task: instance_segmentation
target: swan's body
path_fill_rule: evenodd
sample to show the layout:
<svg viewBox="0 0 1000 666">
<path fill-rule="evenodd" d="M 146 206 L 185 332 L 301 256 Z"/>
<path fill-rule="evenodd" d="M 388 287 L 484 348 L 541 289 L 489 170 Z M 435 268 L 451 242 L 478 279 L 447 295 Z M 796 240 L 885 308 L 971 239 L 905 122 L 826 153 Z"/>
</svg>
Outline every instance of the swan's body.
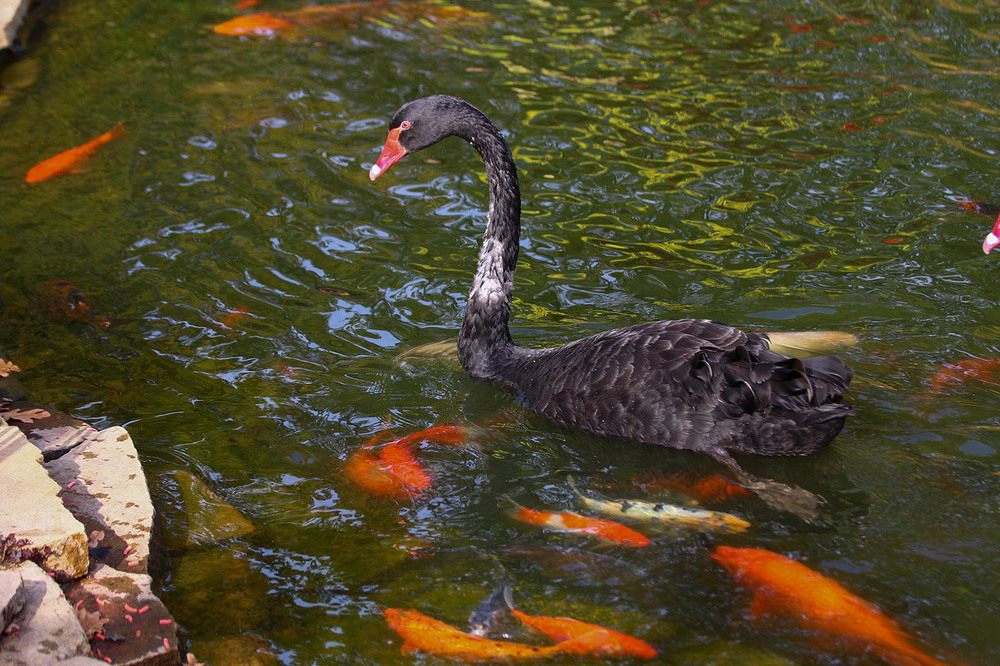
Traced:
<svg viewBox="0 0 1000 666">
<path fill-rule="evenodd" d="M 519 249 L 520 196 L 516 169 L 509 148 L 496 127 L 479 110 L 459 98 L 437 95 L 407 102 L 393 117 L 385 147 L 369 175 L 374 179 L 402 157 L 453 135 L 469 141 L 481 155 L 487 168 L 490 197 L 488 220 L 458 342 L 459 359 L 468 373 L 475 378 L 493 381 L 521 395 L 529 407 L 555 422 L 600 434 L 624 437 L 647 443 L 705 451 L 735 467 L 726 450 L 768 455 L 811 454 L 835 437 L 852 409 L 842 401 L 853 372 L 834 356 L 799 360 L 769 350 L 767 335 L 750 333 L 710 320 L 688 319 L 647 323 L 607 331 L 554 348 L 528 349 L 515 345 L 508 328 L 512 279 Z"/>
</svg>

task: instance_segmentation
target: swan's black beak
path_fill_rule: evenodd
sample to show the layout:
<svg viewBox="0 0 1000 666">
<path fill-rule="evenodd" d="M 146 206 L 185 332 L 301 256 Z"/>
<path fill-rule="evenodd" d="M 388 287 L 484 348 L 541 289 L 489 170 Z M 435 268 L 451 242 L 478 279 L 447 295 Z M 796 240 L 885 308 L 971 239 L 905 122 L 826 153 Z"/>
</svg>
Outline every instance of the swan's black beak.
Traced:
<svg viewBox="0 0 1000 666">
<path fill-rule="evenodd" d="M 397 128 L 391 129 L 382 151 L 377 161 L 371 168 L 369 174 L 371 180 L 375 180 L 376 178 L 387 170 L 400 159 L 408 154 L 406 149 L 400 144 L 399 139 L 401 128 Z"/>
<path fill-rule="evenodd" d="M 998 218 L 992 230 L 985 238 L 983 244 L 983 250 L 987 255 L 993 249 L 1000 245 L 1000 215 Z"/>
</svg>

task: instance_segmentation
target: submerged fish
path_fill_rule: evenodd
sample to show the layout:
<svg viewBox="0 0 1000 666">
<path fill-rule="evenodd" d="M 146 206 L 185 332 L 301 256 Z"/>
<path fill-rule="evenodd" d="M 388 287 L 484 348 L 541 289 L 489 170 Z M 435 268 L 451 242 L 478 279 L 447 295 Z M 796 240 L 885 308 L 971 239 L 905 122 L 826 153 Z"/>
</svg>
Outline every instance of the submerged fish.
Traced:
<svg viewBox="0 0 1000 666">
<path fill-rule="evenodd" d="M 440 425 L 438 426 L 433 426 L 404 437 L 397 441 L 401 446 L 426 441 L 455 445 L 465 443 L 470 433 L 470 428 L 459 425 Z"/>
<path fill-rule="evenodd" d="M 997 375 L 1000 370 L 1000 359 L 967 358 L 954 363 L 945 363 L 931 380 L 928 391 L 932 395 L 938 394 L 951 385 L 968 380 L 977 380 L 985 382 L 995 382 Z"/>
<path fill-rule="evenodd" d="M 672 526 L 679 526 L 696 529 L 741 532 L 750 527 L 750 523 L 731 514 L 717 511 L 684 507 L 670 504 L 637 500 L 601 500 L 584 495 L 577 490 L 570 478 L 569 483 L 574 492 L 583 504 L 589 508 L 604 514 Z"/>
<path fill-rule="evenodd" d="M 495 628 L 502 625 L 506 619 L 512 617 L 510 600 L 511 594 L 509 579 L 503 578 L 495 588 L 471 613 L 468 620 L 469 634 L 481 637 L 489 636 Z"/>
<path fill-rule="evenodd" d="M 354 483 L 370 493 L 400 499 L 411 499 L 421 495 L 421 489 L 409 485 L 398 476 L 388 470 L 383 460 L 374 452 L 366 448 L 361 448 L 351 454 L 344 466 L 344 474 Z"/>
<path fill-rule="evenodd" d="M 968 211 L 974 213 L 992 217 L 996 215 L 1000 215 L 1000 206 L 989 202 L 978 200 L 958 201 L 957 203 Z"/>
<path fill-rule="evenodd" d="M 594 536 L 608 542 L 631 546 L 647 546 L 650 542 L 648 537 L 619 523 L 613 521 L 588 517 L 570 512 L 555 513 L 535 510 L 519 505 L 509 498 L 505 498 L 512 506 L 511 516 L 524 523 L 546 527 L 558 531 L 570 533 L 582 533 Z"/>
<path fill-rule="evenodd" d="M 750 618 L 756 620 L 769 613 L 791 617 L 805 628 L 836 637 L 848 645 L 867 654 L 874 654 L 889 663 L 900 666 L 946 666 L 943 662 L 924 654 L 912 644 L 912 639 L 893 621 L 874 605 L 851 593 L 836 582 L 794 560 L 764 549 L 719 546 L 710 556 L 724 567 L 740 585 L 754 591 L 754 597 L 749 610 Z"/>
<path fill-rule="evenodd" d="M 379 457 L 386 472 L 395 476 L 400 479 L 402 483 L 416 490 L 423 490 L 430 486 L 431 481 L 429 476 L 414 456 L 411 450 L 403 440 L 395 440 L 385 445 L 379 453 Z"/>
<path fill-rule="evenodd" d="M 699 503 L 722 503 L 737 498 L 755 497 L 754 493 L 741 485 L 733 482 L 716 473 L 710 473 L 701 475 L 685 470 L 681 470 L 670 474 L 659 474 L 649 479 L 635 483 L 647 492 L 656 493 L 680 493 Z"/>
<path fill-rule="evenodd" d="M 119 122 L 109 131 L 77 147 L 67 150 L 32 167 L 26 174 L 25 181 L 31 183 L 38 182 L 59 176 L 75 173 L 80 171 L 85 163 L 94 155 L 101 146 L 126 134 L 123 122 Z"/>
<path fill-rule="evenodd" d="M 431 485 L 431 479 L 412 452 L 418 442 L 429 441 L 451 444 L 464 443 L 470 430 L 460 425 L 443 425 L 428 428 L 388 442 L 376 453 L 377 445 L 386 438 L 385 432 L 377 434 L 351 455 L 344 467 L 345 474 L 358 485 L 372 493 L 391 497 L 411 499 L 418 496 Z"/>
<path fill-rule="evenodd" d="M 95 311 L 91 305 L 89 297 L 78 287 L 73 283 L 60 279 L 48 281 L 44 286 L 43 293 L 40 299 L 40 304 L 48 311 L 50 315 L 59 320 L 81 322 L 97 328 L 106 328 L 112 326 L 112 320 L 106 316 Z"/>
</svg>

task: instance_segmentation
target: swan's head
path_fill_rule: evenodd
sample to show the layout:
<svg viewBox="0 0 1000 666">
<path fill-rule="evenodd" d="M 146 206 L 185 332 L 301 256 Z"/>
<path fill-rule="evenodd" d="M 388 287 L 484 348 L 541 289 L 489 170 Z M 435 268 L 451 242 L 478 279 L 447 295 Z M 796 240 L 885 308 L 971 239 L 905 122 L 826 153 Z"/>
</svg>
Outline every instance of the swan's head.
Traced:
<svg viewBox="0 0 1000 666">
<path fill-rule="evenodd" d="M 988 254 L 993 249 L 1000 245 L 1000 216 L 998 216 L 997 220 L 992 230 L 985 238 L 983 244 L 983 251 Z"/>
<path fill-rule="evenodd" d="M 462 133 L 462 128 L 469 126 L 467 121 L 477 116 L 485 118 L 480 111 L 460 98 L 444 95 L 435 95 L 409 101 L 397 110 L 391 121 L 387 140 L 377 161 L 371 168 L 369 174 L 372 181 L 386 171 L 394 164 L 406 155 L 423 149 L 449 136 Z"/>
</svg>

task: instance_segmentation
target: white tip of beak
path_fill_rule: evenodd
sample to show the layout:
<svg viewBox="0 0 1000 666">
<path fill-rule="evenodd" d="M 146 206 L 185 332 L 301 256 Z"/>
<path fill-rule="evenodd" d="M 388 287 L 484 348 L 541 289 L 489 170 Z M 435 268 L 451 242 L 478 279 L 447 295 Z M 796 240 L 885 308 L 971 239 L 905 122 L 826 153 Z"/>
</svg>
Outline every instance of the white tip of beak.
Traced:
<svg viewBox="0 0 1000 666">
<path fill-rule="evenodd" d="M 989 254 L 992 249 L 1000 245 L 1000 238 L 995 233 L 991 232 L 985 237 L 983 244 L 983 249 L 984 253 Z"/>
<path fill-rule="evenodd" d="M 382 173 L 382 169 L 376 164 L 371 167 L 369 173 L 370 180 L 374 180 Z"/>
</svg>

